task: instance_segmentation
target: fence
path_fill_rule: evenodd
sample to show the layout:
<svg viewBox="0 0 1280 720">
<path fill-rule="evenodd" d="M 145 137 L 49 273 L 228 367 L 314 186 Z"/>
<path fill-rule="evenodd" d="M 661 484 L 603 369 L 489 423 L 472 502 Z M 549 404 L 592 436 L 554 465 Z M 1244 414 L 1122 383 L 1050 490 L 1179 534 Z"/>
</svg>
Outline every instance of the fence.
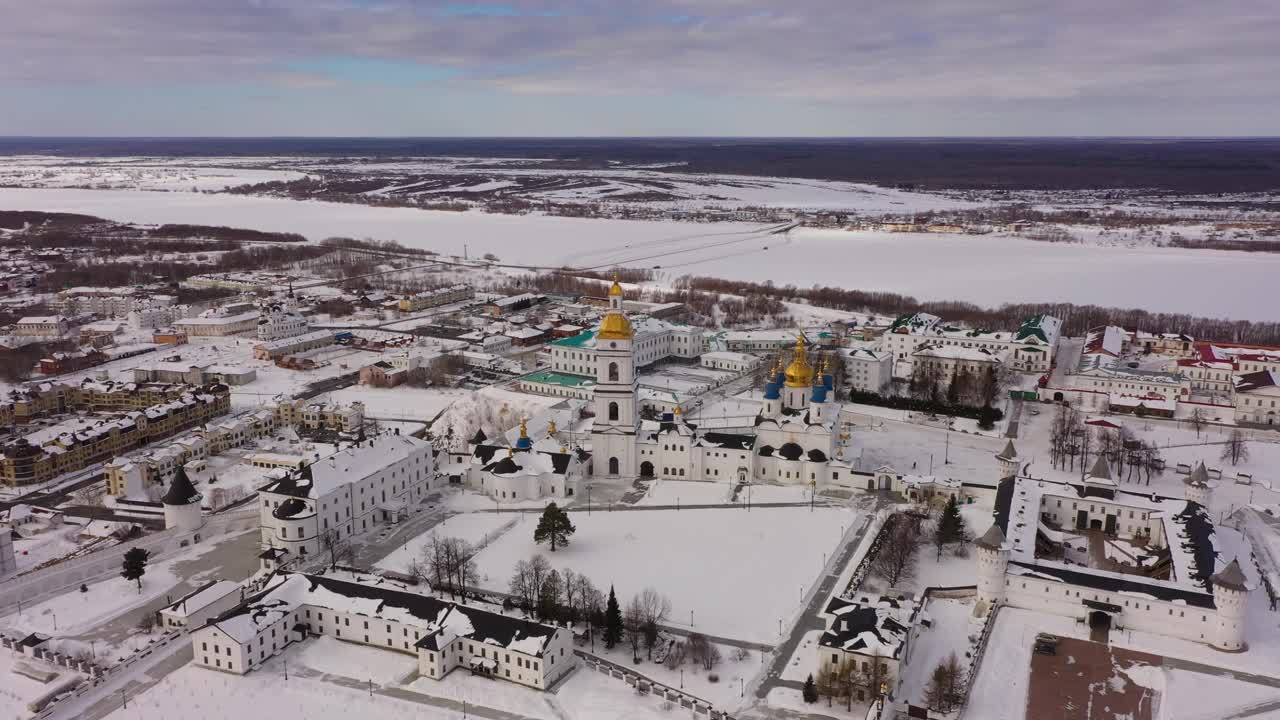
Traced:
<svg viewBox="0 0 1280 720">
<path fill-rule="evenodd" d="M 869 573 L 877 554 L 898 521 L 899 514 L 895 512 L 887 517 L 869 546 L 866 552 L 851 576 L 848 584 L 842 594 L 847 597 L 858 591 Z"/>
<path fill-rule="evenodd" d="M 581 650 L 574 650 L 576 654 L 586 667 L 614 678 L 622 680 L 642 694 L 656 694 L 670 702 L 677 703 L 682 707 L 691 710 L 695 717 L 705 717 L 709 720 L 734 720 L 727 712 L 716 710 L 711 703 L 679 689 L 673 688 L 629 668 Z"/>
<path fill-rule="evenodd" d="M 956 717 L 963 718 L 968 705 L 973 687 L 979 674 L 980 667 L 991 635 L 996 624 L 997 617 L 1002 605 L 997 604 L 992 607 L 977 641 L 977 645 L 965 679 L 962 699 Z"/>
<path fill-rule="evenodd" d="M 210 520 L 196 532 L 181 532 L 175 529 L 161 531 L 80 557 L 74 558 L 0 583 L 0 616 L 20 609 L 23 605 L 32 606 L 62 592 L 118 574 L 123 556 L 128 550 L 136 547 L 149 550 L 151 562 L 165 559 L 196 543 L 229 533 L 252 529 L 258 525 L 258 511 L 254 510 L 220 516 Z"/>
<path fill-rule="evenodd" d="M 176 642 L 184 642 L 187 636 L 185 630 L 175 629 L 163 634 L 158 642 L 151 643 L 137 651 L 132 655 L 119 663 L 108 668 L 100 674 L 94 677 L 93 682 L 81 684 L 71 693 L 54 698 L 34 717 L 38 720 L 44 720 L 52 715 L 59 708 L 55 707 L 60 701 L 80 698 L 114 677 L 161 650 L 167 648 Z M 78 717 L 78 713 L 72 717 Z"/>
</svg>

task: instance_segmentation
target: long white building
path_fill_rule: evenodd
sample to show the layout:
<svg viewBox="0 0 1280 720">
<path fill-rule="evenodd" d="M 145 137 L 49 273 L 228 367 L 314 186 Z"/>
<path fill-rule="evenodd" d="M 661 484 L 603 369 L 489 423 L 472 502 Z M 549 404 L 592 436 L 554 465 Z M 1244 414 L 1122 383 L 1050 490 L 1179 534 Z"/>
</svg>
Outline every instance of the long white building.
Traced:
<svg viewBox="0 0 1280 720">
<path fill-rule="evenodd" d="M 244 676 L 290 645 L 321 636 L 417 657 L 419 675 L 438 680 L 457 668 L 537 689 L 548 689 L 577 664 L 568 630 L 415 593 L 384 578 L 363 575 L 327 576 L 280 572 L 269 577 L 257 594 L 190 633 L 196 666 Z"/>
<path fill-rule="evenodd" d="M 340 539 L 364 532 L 381 522 L 396 522 L 407 512 L 409 504 L 419 502 L 437 483 L 431 446 L 426 441 L 396 433 L 386 433 L 356 444 L 335 454 L 286 473 L 258 490 L 262 545 L 265 551 L 264 563 L 279 567 L 280 563 L 315 555 L 323 550 L 322 536 L 332 528 Z"/>
</svg>

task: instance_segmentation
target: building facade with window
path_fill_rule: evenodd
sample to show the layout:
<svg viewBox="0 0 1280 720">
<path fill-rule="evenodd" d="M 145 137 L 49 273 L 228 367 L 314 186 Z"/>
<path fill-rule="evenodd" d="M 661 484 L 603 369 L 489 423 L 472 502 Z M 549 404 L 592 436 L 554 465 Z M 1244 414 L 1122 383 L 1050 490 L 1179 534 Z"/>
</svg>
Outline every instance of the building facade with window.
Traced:
<svg viewBox="0 0 1280 720">
<path fill-rule="evenodd" d="M 438 485 L 431 446 L 424 440 L 392 432 L 376 436 L 295 470 L 281 470 L 281 476 L 258 490 L 262 548 L 286 551 L 286 561 L 312 556 L 324 550 L 326 534 L 332 530 L 335 542 L 365 532 L 380 523 L 397 522 L 406 515 L 410 504 L 418 503 L 430 490 Z"/>
<path fill-rule="evenodd" d="M 191 633 L 194 663 L 200 667 L 244 676 L 290 645 L 319 635 L 417 657 L 419 675 L 438 680 L 457 668 L 541 690 L 550 688 L 577 664 L 569 630 L 421 595 L 385 578 L 346 573 L 324 576 L 277 572 L 266 579 L 252 597 Z"/>
</svg>

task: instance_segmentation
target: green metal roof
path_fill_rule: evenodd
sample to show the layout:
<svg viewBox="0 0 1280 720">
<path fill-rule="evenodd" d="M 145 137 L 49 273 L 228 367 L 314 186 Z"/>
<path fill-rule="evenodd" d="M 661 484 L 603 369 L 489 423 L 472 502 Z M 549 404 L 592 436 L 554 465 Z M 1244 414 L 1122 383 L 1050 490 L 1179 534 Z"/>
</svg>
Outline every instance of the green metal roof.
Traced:
<svg viewBox="0 0 1280 720">
<path fill-rule="evenodd" d="M 548 370 L 542 370 L 531 374 L 522 379 L 528 382 L 556 385 L 571 387 L 578 387 L 597 384 L 593 378 L 586 376 L 576 375 Z"/>
<path fill-rule="evenodd" d="M 594 338 L 595 334 L 594 330 L 585 330 L 577 335 L 561 339 L 553 342 L 554 345 L 569 347 L 581 347 Z"/>
</svg>

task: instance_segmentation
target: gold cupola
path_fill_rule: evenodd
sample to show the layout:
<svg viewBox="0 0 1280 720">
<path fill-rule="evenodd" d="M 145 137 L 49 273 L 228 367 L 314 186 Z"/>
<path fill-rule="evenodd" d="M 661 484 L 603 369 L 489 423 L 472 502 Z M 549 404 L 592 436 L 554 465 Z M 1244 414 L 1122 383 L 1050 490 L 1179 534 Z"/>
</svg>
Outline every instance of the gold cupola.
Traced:
<svg viewBox="0 0 1280 720">
<path fill-rule="evenodd" d="M 603 317 L 597 336 L 597 340 L 631 340 L 634 336 L 634 330 L 630 322 L 621 311 L 621 299 L 623 295 L 623 291 L 615 273 L 614 281 L 609 291 L 611 310 Z"/>
<path fill-rule="evenodd" d="M 785 386 L 792 388 L 802 388 L 811 386 L 813 382 L 814 372 L 813 368 L 808 361 L 806 353 L 806 342 L 802 332 L 797 337 L 792 360 L 785 370 Z"/>
</svg>

